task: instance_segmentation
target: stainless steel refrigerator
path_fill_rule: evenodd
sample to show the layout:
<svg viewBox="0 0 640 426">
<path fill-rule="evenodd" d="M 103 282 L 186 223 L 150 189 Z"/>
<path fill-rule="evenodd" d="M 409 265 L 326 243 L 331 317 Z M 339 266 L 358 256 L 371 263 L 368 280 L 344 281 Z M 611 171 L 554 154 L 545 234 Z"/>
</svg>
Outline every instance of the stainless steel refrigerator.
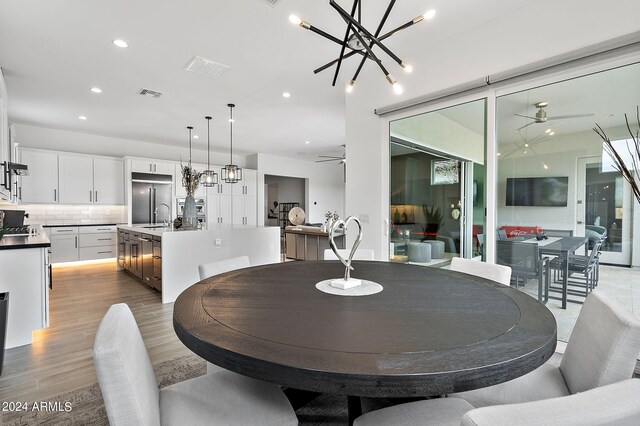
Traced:
<svg viewBox="0 0 640 426">
<path fill-rule="evenodd" d="M 172 187 L 173 176 L 169 175 L 142 173 L 132 172 L 132 224 L 156 223 L 165 219 L 171 223 Z M 164 203 L 167 207 L 162 206 Z"/>
</svg>

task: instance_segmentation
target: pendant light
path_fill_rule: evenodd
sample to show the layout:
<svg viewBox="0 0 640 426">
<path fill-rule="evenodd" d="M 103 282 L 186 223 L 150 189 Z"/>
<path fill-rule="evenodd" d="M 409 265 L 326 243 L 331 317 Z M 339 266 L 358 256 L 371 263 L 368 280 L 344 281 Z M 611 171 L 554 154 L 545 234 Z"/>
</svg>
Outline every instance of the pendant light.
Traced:
<svg viewBox="0 0 640 426">
<path fill-rule="evenodd" d="M 218 183 L 218 175 L 215 171 L 211 170 L 210 163 L 210 122 L 212 118 L 211 116 L 206 116 L 205 118 L 207 121 L 207 170 L 203 171 L 201 177 L 201 184 L 205 187 L 212 187 Z"/>
<path fill-rule="evenodd" d="M 234 124 L 233 115 L 233 108 L 236 106 L 233 104 L 227 104 L 230 109 L 230 120 L 229 118 L 230 126 L 230 163 L 221 169 L 221 178 L 224 182 L 229 183 L 236 183 L 242 180 L 242 169 L 237 165 L 233 164 L 233 122 Z"/>
</svg>

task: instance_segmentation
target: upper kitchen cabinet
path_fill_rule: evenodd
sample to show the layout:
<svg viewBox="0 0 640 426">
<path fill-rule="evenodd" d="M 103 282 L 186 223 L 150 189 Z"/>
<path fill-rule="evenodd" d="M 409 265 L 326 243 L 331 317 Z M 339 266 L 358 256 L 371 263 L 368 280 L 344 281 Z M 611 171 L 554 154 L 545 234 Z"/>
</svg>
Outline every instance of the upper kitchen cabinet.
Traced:
<svg viewBox="0 0 640 426">
<path fill-rule="evenodd" d="M 93 162 L 94 167 L 93 174 L 95 195 L 94 204 L 117 205 L 121 205 L 125 204 L 124 193 L 124 162 L 118 159 L 102 158 L 94 157 Z"/>
<path fill-rule="evenodd" d="M 247 169 L 242 169 L 242 180 L 235 184 L 228 184 L 228 186 L 232 187 L 233 195 L 245 195 L 255 197 L 257 196 L 257 170 Z"/>
<path fill-rule="evenodd" d="M 28 165 L 29 174 L 21 177 L 18 192 L 18 199 L 24 203 L 58 203 L 59 199 L 58 188 L 58 154 L 50 151 L 35 150 L 23 148 L 21 151 L 21 163 Z"/>
<path fill-rule="evenodd" d="M 160 174 L 173 175 L 175 166 L 174 167 L 174 163 L 166 162 L 160 162 L 155 160 L 135 159 L 131 159 L 131 168 L 132 172 Z"/>
<path fill-rule="evenodd" d="M 116 205 L 124 204 L 124 164 L 122 160 L 81 155 L 59 154 L 59 174 L 60 196 L 59 202 L 65 204 L 93 204 Z"/>
<path fill-rule="evenodd" d="M 0 68 L 0 163 L 7 162 L 10 160 L 10 145 L 9 134 L 8 113 L 7 106 L 8 102 L 6 89 L 3 77 L 2 71 Z M 11 188 L 7 188 L 0 184 L 0 200 L 5 199 L 11 199 Z M 6 170 L 0 167 L 0 171 L 4 172 Z M 0 180 L 4 181 L 4 177 L 0 177 Z"/>
</svg>

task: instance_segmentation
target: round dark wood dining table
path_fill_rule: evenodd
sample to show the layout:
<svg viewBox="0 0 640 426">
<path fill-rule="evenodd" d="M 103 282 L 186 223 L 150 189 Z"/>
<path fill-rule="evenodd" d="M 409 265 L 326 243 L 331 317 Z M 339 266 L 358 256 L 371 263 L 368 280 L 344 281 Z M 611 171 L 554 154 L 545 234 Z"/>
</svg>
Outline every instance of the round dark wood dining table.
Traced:
<svg viewBox="0 0 640 426">
<path fill-rule="evenodd" d="M 191 350 L 212 363 L 241 374 L 293 388 L 316 392 L 373 397 L 406 397 L 436 395 L 469 390 L 496 384 L 521 376 L 543 364 L 554 352 L 556 344 L 556 322 L 549 310 L 535 299 L 520 291 L 486 279 L 443 269 L 383 262 L 354 261 L 352 277 L 377 282 L 384 287 L 382 292 L 367 296 L 346 296 L 325 294 L 314 287 L 321 280 L 343 277 L 344 267 L 337 261 L 305 262 L 273 264 L 242 269 L 205 279 L 185 290 L 175 301 L 173 323 L 178 337 Z"/>
</svg>

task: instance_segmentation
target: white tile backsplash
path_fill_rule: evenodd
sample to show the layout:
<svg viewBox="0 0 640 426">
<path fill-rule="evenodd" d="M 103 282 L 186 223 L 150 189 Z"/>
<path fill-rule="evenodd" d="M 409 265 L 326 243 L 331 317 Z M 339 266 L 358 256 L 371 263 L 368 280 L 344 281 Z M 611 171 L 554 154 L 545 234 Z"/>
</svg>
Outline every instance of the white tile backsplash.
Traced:
<svg viewBox="0 0 640 426">
<path fill-rule="evenodd" d="M 24 220 L 26 224 L 35 224 L 48 225 L 63 224 L 67 225 L 78 224 L 105 223 L 126 223 L 127 219 L 127 206 L 121 206 L 78 205 L 44 205 L 34 204 L 32 205 L 1 205 L 0 209 L 15 210 L 24 210 L 29 214 L 29 218 Z"/>
</svg>

